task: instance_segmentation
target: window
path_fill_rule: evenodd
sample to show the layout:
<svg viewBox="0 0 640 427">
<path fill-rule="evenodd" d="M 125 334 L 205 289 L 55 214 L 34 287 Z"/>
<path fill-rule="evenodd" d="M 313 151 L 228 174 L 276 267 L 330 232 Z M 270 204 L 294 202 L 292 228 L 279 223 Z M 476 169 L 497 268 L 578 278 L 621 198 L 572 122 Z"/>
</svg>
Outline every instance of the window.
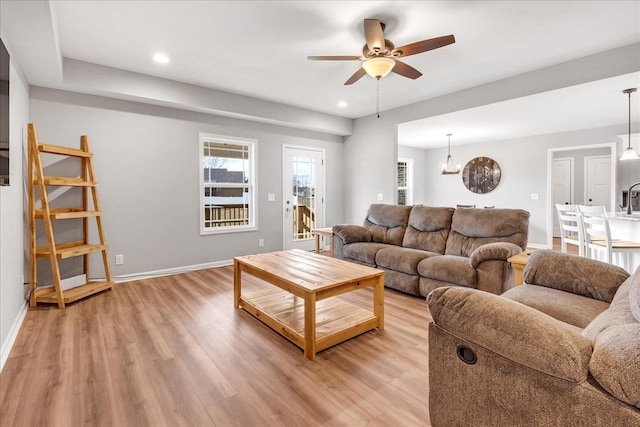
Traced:
<svg viewBox="0 0 640 427">
<path fill-rule="evenodd" d="M 201 234 L 208 234 L 226 232 L 252 230 L 256 230 L 255 177 L 255 140 L 200 133 L 200 163 L 202 168 L 200 174 L 200 198 L 201 202 L 200 211 Z"/>
<path fill-rule="evenodd" d="M 413 159 L 399 159 L 397 163 L 397 203 L 400 205 L 412 205 L 413 203 L 412 183 L 413 179 L 412 175 L 413 173 Z"/>
</svg>

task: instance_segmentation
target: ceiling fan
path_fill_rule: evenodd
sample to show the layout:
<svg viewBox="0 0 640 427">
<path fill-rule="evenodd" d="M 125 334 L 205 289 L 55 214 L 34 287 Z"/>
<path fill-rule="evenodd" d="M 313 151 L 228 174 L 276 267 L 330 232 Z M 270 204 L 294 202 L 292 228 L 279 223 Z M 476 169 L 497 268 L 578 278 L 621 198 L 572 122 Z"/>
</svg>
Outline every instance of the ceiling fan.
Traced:
<svg viewBox="0 0 640 427">
<path fill-rule="evenodd" d="M 429 51 L 455 43 L 454 35 L 441 36 L 412 43 L 396 48 L 392 42 L 384 38 L 384 31 L 385 25 L 377 19 L 364 19 L 364 28 L 366 43 L 363 48 L 361 56 L 308 56 L 308 60 L 326 60 L 341 61 L 345 60 L 364 61 L 361 67 L 343 84 L 348 85 L 353 84 L 366 74 L 379 80 L 391 72 L 413 79 L 420 77 L 422 73 L 411 66 L 397 59 Z"/>
</svg>

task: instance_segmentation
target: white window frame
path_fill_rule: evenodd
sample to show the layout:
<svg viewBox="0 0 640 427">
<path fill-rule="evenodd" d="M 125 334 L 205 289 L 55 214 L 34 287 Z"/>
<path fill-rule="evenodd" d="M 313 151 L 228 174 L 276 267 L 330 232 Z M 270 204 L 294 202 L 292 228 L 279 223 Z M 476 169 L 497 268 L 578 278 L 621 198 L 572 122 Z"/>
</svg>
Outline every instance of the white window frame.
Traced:
<svg viewBox="0 0 640 427">
<path fill-rule="evenodd" d="M 406 187 L 397 187 L 397 193 L 401 190 L 406 190 L 406 206 L 413 206 L 413 164 L 414 160 L 411 158 L 398 158 L 397 163 L 401 163 L 401 162 L 406 164 Z M 398 193 L 396 196 L 398 200 Z M 397 170 L 397 164 L 396 167 Z"/>
<path fill-rule="evenodd" d="M 199 162 L 198 166 L 199 182 L 198 208 L 200 212 L 199 216 L 200 224 L 200 235 L 205 235 L 253 231 L 258 230 L 257 221 L 258 216 L 257 198 L 257 179 L 256 175 L 257 167 L 257 140 L 255 139 L 199 132 Z M 205 217 L 204 200 L 205 188 L 211 184 L 205 184 L 203 171 L 204 157 L 204 142 L 211 141 L 241 145 L 247 146 L 249 154 L 249 182 L 242 186 L 249 187 L 249 224 L 219 227 L 205 227 Z M 226 183 L 216 183 L 215 187 L 235 187 L 238 185 L 233 185 Z"/>
</svg>

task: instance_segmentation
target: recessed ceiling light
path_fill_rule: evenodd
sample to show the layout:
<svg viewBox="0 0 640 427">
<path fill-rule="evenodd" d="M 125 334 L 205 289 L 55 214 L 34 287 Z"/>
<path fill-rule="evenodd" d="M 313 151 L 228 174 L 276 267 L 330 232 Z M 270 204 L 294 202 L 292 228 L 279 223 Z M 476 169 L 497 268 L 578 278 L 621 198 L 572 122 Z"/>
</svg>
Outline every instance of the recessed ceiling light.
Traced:
<svg viewBox="0 0 640 427">
<path fill-rule="evenodd" d="M 338 107 L 343 108 L 347 107 L 347 105 L 348 105 L 346 101 L 339 101 L 337 104 Z"/>
<path fill-rule="evenodd" d="M 164 64 L 169 62 L 169 58 L 164 54 L 162 53 L 158 53 L 153 56 L 153 58 L 155 62 Z"/>
</svg>

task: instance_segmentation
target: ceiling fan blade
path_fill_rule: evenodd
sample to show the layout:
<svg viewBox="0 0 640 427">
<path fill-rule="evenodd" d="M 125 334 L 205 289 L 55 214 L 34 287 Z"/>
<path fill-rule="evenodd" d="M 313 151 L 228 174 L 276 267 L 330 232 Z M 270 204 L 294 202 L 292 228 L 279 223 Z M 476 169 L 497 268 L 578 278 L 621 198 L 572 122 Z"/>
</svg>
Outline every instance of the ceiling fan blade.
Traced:
<svg viewBox="0 0 640 427">
<path fill-rule="evenodd" d="M 367 73 L 364 69 L 364 68 L 360 68 L 343 84 L 346 85 L 350 85 L 356 82 L 357 81 Z"/>
<path fill-rule="evenodd" d="M 308 56 L 307 59 L 310 60 L 330 60 L 334 61 L 351 60 L 362 60 L 362 57 L 358 56 Z"/>
<path fill-rule="evenodd" d="M 364 28 L 366 43 L 370 51 L 376 52 L 384 49 L 385 45 L 384 34 L 382 26 L 378 19 L 364 19 Z"/>
<path fill-rule="evenodd" d="M 422 73 L 413 67 L 407 64 L 396 59 L 396 64 L 392 70 L 395 73 L 411 79 L 416 79 L 420 77 Z"/>
<path fill-rule="evenodd" d="M 453 35 L 448 35 L 440 37 L 424 40 L 401 46 L 395 49 L 394 52 L 399 52 L 398 57 L 404 57 L 424 52 L 446 46 L 455 43 L 455 39 Z"/>
</svg>

